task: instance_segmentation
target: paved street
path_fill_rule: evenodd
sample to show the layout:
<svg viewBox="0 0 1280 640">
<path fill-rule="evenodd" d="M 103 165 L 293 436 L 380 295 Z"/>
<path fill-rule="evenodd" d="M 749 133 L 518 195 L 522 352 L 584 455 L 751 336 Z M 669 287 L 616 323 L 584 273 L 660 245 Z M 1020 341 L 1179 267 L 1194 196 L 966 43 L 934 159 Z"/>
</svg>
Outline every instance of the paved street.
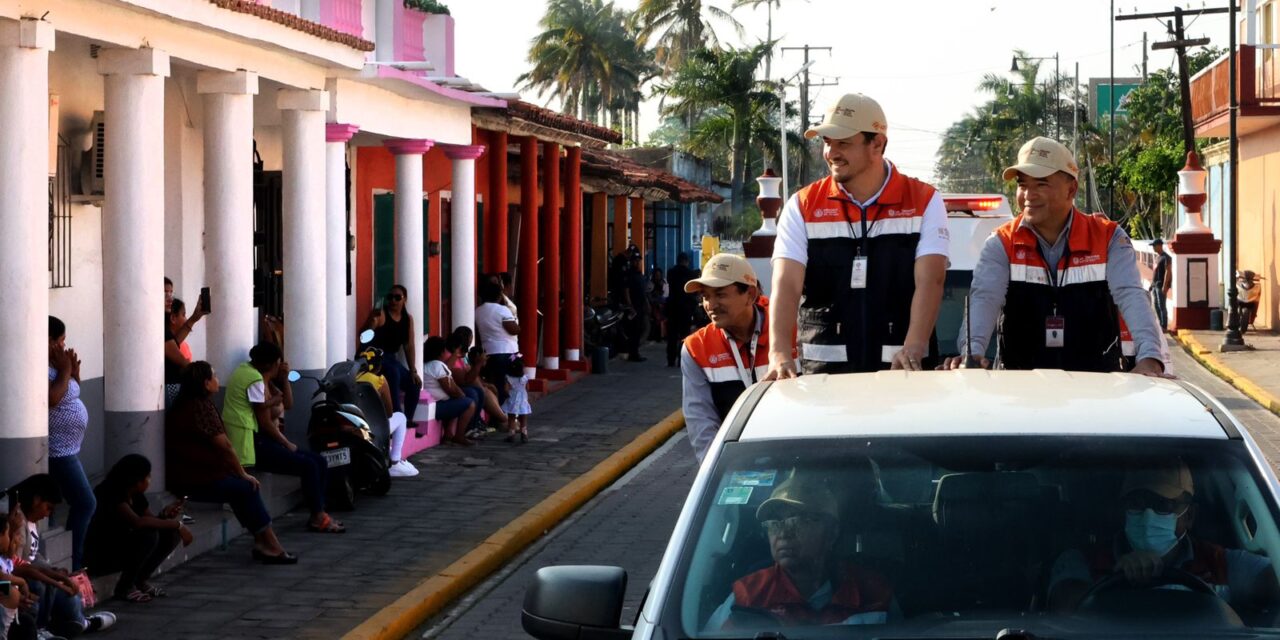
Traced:
<svg viewBox="0 0 1280 640">
<path fill-rule="evenodd" d="M 528 639 L 520 624 L 520 612 L 525 589 L 538 568 L 550 565 L 575 564 L 600 564 L 621 566 L 628 571 L 628 587 L 622 619 L 627 625 L 633 620 L 658 564 L 697 469 L 687 438 L 682 432 L 653 454 L 638 468 L 617 483 L 541 542 L 512 562 L 504 571 L 476 589 L 453 609 L 424 626 L 423 637 L 441 640 L 463 640 L 482 638 L 487 640 Z"/>
<path fill-rule="evenodd" d="M 1273 468 L 1280 472 L 1280 418 L 1262 407 L 1216 376 L 1206 370 L 1174 342 L 1170 347 L 1173 352 L 1175 369 L 1178 376 L 1200 387 L 1216 398 L 1244 424 L 1272 464 Z"/>
<path fill-rule="evenodd" d="M 386 498 L 361 497 L 355 512 L 339 515 L 350 531 L 342 535 L 306 534 L 303 517 L 294 512 L 274 524 L 286 547 L 300 555 L 301 563 L 291 567 L 266 567 L 249 562 L 249 538 L 236 538 L 227 550 L 208 553 L 159 578 L 170 596 L 144 605 L 108 604 L 121 618 L 111 636 L 123 638 L 183 638 L 189 640 L 224 638 L 336 638 L 474 547 L 487 536 L 593 466 L 679 407 L 680 388 L 678 370 L 665 368 L 660 346 L 648 347 L 648 363 L 611 362 L 609 375 L 588 377 L 535 403 L 530 424 L 531 443 L 517 447 L 492 438 L 473 448 L 435 447 L 413 458 L 422 473 L 418 477 L 396 480 Z"/>
</svg>

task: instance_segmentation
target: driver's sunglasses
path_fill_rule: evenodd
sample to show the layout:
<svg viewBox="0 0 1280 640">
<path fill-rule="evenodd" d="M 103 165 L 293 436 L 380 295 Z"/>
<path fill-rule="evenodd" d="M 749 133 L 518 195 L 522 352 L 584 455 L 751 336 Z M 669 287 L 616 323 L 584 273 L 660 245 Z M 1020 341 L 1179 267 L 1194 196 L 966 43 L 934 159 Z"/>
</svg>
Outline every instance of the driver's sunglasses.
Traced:
<svg viewBox="0 0 1280 640">
<path fill-rule="evenodd" d="M 1173 499 L 1165 497 L 1150 491 L 1143 490 L 1132 492 L 1122 498 L 1122 503 L 1125 510 L 1135 513 L 1140 513 L 1148 508 L 1159 515 L 1169 515 L 1174 514 L 1181 516 L 1186 510 L 1190 503 L 1186 500 L 1181 498 Z"/>
<path fill-rule="evenodd" d="M 829 520 L 825 515 L 811 513 L 805 513 L 785 518 L 764 520 L 761 523 L 767 534 L 774 536 L 786 535 L 794 535 L 803 527 L 809 530 Z"/>
<path fill-rule="evenodd" d="M 391 294 L 386 297 L 390 301 L 396 302 L 404 300 L 405 296 L 401 294 Z"/>
</svg>

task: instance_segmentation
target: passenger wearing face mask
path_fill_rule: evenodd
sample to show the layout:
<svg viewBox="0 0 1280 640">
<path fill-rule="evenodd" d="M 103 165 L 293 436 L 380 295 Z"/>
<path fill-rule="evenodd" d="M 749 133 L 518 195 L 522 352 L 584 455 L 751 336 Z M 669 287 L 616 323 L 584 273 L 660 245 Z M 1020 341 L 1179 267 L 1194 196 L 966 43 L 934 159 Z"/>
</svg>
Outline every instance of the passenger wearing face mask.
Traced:
<svg viewBox="0 0 1280 640">
<path fill-rule="evenodd" d="M 1170 567 L 1181 569 L 1210 585 L 1221 598 L 1237 610 L 1273 601 L 1277 592 L 1277 579 L 1266 557 L 1242 550 L 1226 548 L 1190 535 L 1195 516 L 1194 485 L 1190 470 L 1183 461 L 1175 459 L 1159 465 L 1131 472 L 1126 476 L 1121 493 L 1123 530 L 1111 539 L 1086 550 L 1070 550 L 1059 556 L 1053 566 L 1048 590 L 1050 610 L 1061 613 L 1075 611 L 1092 585 L 1113 575 L 1122 575 L 1129 584 L 1136 586 L 1151 584 Z"/>
</svg>

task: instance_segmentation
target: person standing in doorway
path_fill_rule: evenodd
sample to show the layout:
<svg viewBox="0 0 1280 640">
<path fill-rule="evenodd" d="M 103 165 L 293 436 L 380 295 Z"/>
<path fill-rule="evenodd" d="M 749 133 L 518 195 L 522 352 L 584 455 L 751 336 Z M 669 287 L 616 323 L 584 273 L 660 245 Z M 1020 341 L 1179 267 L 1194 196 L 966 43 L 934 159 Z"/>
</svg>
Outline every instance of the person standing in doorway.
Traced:
<svg viewBox="0 0 1280 640">
<path fill-rule="evenodd" d="M 687 253 L 681 253 L 677 258 L 676 265 L 669 270 L 668 277 L 669 293 L 666 304 L 667 333 L 666 337 L 667 347 L 667 367 L 675 367 L 678 363 L 682 343 L 691 331 L 695 301 L 693 295 L 685 292 L 685 285 L 691 280 L 698 277 L 697 272 L 689 267 L 690 259 Z"/>
<path fill-rule="evenodd" d="M 383 350 L 384 356 L 384 375 L 390 387 L 394 410 L 404 413 L 408 420 L 413 421 L 422 388 L 422 379 L 416 365 L 416 346 L 412 336 L 416 335 L 414 319 L 406 310 L 407 290 L 404 286 L 397 284 L 392 286 L 385 298 L 384 307 L 376 307 L 371 311 L 362 330 L 373 330 L 375 335 L 369 345 Z M 403 363 L 398 357 L 403 353 Z"/>
<path fill-rule="evenodd" d="M 75 350 L 66 348 L 66 326 L 60 319 L 49 315 L 48 404 L 49 408 L 48 463 L 49 472 L 69 506 L 65 527 L 72 533 L 72 571 L 84 568 L 83 558 L 87 533 L 93 515 L 96 509 L 96 499 L 84 469 L 78 457 L 89 421 L 88 411 L 81 399 L 80 373 L 81 363 Z"/>
<path fill-rule="evenodd" d="M 1167 307 L 1167 298 L 1171 285 L 1171 256 L 1164 251 L 1164 243 L 1161 238 L 1157 238 L 1151 242 L 1151 249 L 1156 253 L 1156 260 L 1153 270 L 1152 281 L 1150 289 L 1158 322 L 1162 331 L 1166 331 L 1168 326 Z"/>
<path fill-rule="evenodd" d="M 942 296 L 950 246 L 944 200 L 933 186 L 903 175 L 885 156 L 888 125 L 879 103 L 862 94 L 846 94 L 828 109 L 822 123 L 805 131 L 806 138 L 821 138 L 830 175 L 803 188 L 789 199 L 779 219 L 773 258 L 769 379 L 794 377 L 797 373 L 792 357 L 793 331 L 798 327 L 800 370 L 805 373 L 867 372 L 888 368 L 914 370 L 931 368 L 938 352 L 934 329 Z"/>
<path fill-rule="evenodd" d="M 630 255 L 629 262 L 624 280 L 624 303 L 630 308 L 628 319 L 628 353 L 627 360 L 631 362 L 642 362 L 648 359 L 640 354 L 640 348 L 644 343 L 648 335 L 650 322 L 649 283 L 642 270 L 642 259 L 638 252 Z"/>
</svg>

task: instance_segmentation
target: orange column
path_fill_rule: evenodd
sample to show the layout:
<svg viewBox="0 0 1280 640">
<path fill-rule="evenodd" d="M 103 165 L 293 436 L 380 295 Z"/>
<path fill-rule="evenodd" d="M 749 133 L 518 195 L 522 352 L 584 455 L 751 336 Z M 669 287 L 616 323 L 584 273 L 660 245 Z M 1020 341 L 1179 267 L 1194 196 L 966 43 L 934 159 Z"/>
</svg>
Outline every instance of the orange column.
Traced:
<svg viewBox="0 0 1280 640">
<path fill-rule="evenodd" d="M 581 147 L 574 146 L 567 149 L 565 191 L 565 240 L 563 265 L 565 304 L 562 343 L 566 360 L 576 361 L 581 360 L 583 307 L 583 290 L 582 265 L 583 246 L 582 229 L 582 196 L 580 180 Z"/>
<path fill-rule="evenodd" d="M 537 354 L 538 340 L 538 260 L 539 256 L 538 235 L 538 142 L 535 136 L 524 136 L 521 140 L 521 217 L 517 279 L 515 283 L 519 321 L 521 329 L 519 342 L 527 374 L 533 377 L 538 363 Z"/>
<path fill-rule="evenodd" d="M 508 134 L 504 132 L 492 132 L 490 136 L 489 163 L 489 197 L 485 207 L 485 219 L 484 232 L 486 237 L 484 262 L 486 270 L 491 273 L 500 273 L 508 270 L 508 249 L 507 245 L 508 231 L 508 169 L 507 162 Z"/>
<path fill-rule="evenodd" d="M 560 146 L 553 142 L 543 142 L 543 217 L 540 238 L 543 244 L 540 287 L 542 293 L 543 329 L 542 333 L 543 365 L 546 369 L 559 369 L 560 337 L 561 248 L 560 181 Z"/>
<path fill-rule="evenodd" d="M 610 257 L 626 251 L 628 245 L 627 241 L 628 227 L 628 198 L 624 195 L 619 195 L 614 200 L 613 233 L 613 244 Z"/>
<path fill-rule="evenodd" d="M 646 255 L 645 238 L 645 207 L 643 197 L 632 197 L 632 204 L 631 229 L 631 243 L 637 246 L 642 260 L 640 269 L 642 273 L 646 271 L 646 265 L 648 260 Z"/>
<path fill-rule="evenodd" d="M 427 261 L 427 273 L 424 282 L 427 324 L 421 329 L 424 336 L 440 334 L 443 329 L 442 263 L 440 249 L 442 237 L 442 200 L 440 194 L 437 192 L 429 195 L 428 213 L 426 222 L 428 230 Z M 421 350 L 421 344 L 416 347 Z M 434 254 L 431 247 L 435 247 Z"/>
<path fill-rule="evenodd" d="M 592 212 L 591 265 L 592 269 L 591 280 L 591 298 L 603 300 L 607 297 L 607 275 L 609 258 L 608 245 L 608 195 L 602 192 L 592 193 Z"/>
</svg>

